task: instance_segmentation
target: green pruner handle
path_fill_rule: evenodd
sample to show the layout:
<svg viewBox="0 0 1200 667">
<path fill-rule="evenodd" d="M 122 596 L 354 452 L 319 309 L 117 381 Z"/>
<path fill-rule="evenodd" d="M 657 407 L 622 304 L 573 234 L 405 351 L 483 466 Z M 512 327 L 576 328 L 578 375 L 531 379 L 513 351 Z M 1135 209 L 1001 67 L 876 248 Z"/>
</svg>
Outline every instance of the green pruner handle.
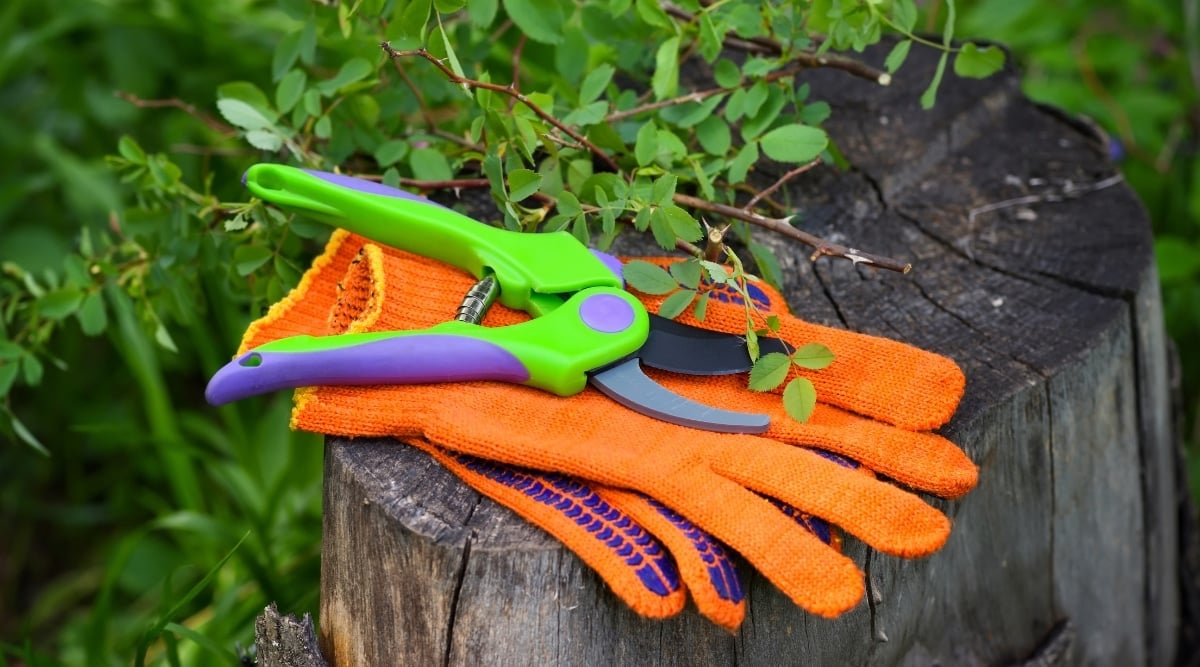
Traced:
<svg viewBox="0 0 1200 667">
<path fill-rule="evenodd" d="M 562 302 L 553 295 L 566 295 L 592 286 L 622 287 L 619 262 L 605 253 L 593 252 L 567 232 L 530 234 L 510 231 L 486 225 L 424 198 L 382 184 L 338 174 L 274 164 L 254 164 L 242 179 L 253 194 L 274 205 L 353 232 L 374 241 L 447 263 L 480 278 L 491 273 L 501 286 L 500 303 L 541 317 Z"/>
</svg>

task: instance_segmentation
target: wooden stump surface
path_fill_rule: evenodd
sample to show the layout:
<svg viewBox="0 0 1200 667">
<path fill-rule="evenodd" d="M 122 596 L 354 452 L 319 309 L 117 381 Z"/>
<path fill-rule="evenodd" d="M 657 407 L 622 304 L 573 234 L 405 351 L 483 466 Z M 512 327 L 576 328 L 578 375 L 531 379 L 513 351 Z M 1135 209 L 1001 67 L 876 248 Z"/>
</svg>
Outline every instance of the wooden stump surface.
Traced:
<svg viewBox="0 0 1200 667">
<path fill-rule="evenodd" d="M 1102 140 L 1077 121 L 1023 99 L 1013 70 L 980 82 L 946 78 L 934 111 L 921 111 L 917 99 L 933 71 L 933 55 L 917 51 L 889 89 L 828 70 L 801 77 L 836 110 L 826 127 L 854 168 L 820 167 L 785 189 L 806 230 L 861 249 L 913 261 L 912 274 L 900 275 L 830 258 L 809 262 L 809 249 L 763 233 L 756 238 L 776 248 L 786 276 L 786 294 L 795 312 L 810 320 L 905 341 L 955 358 L 968 374 L 968 388 L 956 417 L 943 432 L 980 465 L 980 486 L 960 502 L 931 501 L 955 522 L 946 547 L 929 558 L 909 561 L 871 552 L 849 538 L 846 551 L 866 573 L 868 591 L 861 605 L 834 621 L 806 615 L 747 566 L 749 614 L 736 636 L 717 629 L 690 609 L 670 621 L 647 621 L 628 611 L 580 561 L 549 537 L 463 485 L 424 455 L 394 441 L 328 441 L 320 636 L 332 664 L 686 664 L 979 665 L 1050 659 L 1056 664 L 1168 664 L 1175 650 L 1177 617 L 1176 473 L 1169 422 L 1164 337 L 1146 213 L 1125 184 L 1089 191 L 1089 186 L 1115 174 Z M 761 163 L 753 179 L 769 184 L 786 166 Z M 1040 193 L 1041 201 L 975 212 L 996 203 Z M 642 244 L 622 251 L 654 252 Z"/>
</svg>

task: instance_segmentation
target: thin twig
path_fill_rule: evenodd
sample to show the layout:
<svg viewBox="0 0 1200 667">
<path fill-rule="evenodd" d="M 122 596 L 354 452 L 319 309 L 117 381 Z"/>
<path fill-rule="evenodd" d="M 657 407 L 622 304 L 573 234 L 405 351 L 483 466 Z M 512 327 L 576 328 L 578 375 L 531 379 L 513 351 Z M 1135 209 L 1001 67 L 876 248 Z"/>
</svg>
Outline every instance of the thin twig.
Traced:
<svg viewBox="0 0 1200 667">
<path fill-rule="evenodd" d="M 770 218 L 732 206 L 711 202 L 689 195 L 676 193 L 673 198 L 677 204 L 711 212 L 744 221 L 802 242 L 814 249 L 811 259 L 815 260 L 822 255 L 845 258 L 856 264 L 862 263 L 906 274 L 911 268 L 911 264 L 901 262 L 889 257 L 877 255 L 831 242 L 792 226 L 789 218 Z"/>
<path fill-rule="evenodd" d="M 743 210 L 750 211 L 763 199 L 767 197 L 776 191 L 788 181 L 795 177 L 812 169 L 822 162 L 821 158 L 817 157 L 809 162 L 794 169 L 786 173 L 770 186 L 756 194 L 743 208 Z"/>
<path fill-rule="evenodd" d="M 620 167 L 614 159 L 576 130 L 566 125 L 532 102 L 528 97 L 511 87 L 458 76 L 447 65 L 423 48 L 414 50 L 397 51 L 387 42 L 381 42 L 381 47 L 391 59 L 414 56 L 424 58 L 436 66 L 448 80 L 455 84 L 464 85 L 472 88 L 489 90 L 509 96 L 520 102 L 540 118 L 557 129 L 570 136 L 596 156 L 606 163 L 613 172 L 620 173 Z"/>
<path fill-rule="evenodd" d="M 177 98 L 147 100 L 125 91 L 116 91 L 115 95 L 140 108 L 174 108 L 179 109 L 203 122 L 211 129 L 223 135 L 234 136 L 238 133 L 235 128 L 183 101 Z"/>
</svg>

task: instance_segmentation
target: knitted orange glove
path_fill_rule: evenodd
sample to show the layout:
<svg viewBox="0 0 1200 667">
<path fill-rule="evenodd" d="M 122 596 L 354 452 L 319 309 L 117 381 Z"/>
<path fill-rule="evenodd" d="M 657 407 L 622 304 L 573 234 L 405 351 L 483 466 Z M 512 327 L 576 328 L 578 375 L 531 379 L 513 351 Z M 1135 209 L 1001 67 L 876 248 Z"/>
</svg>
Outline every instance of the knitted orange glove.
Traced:
<svg viewBox="0 0 1200 667">
<path fill-rule="evenodd" d="M 777 510 L 767 498 L 775 499 L 846 529 L 880 551 L 910 557 L 929 554 L 943 544 L 951 528 L 947 519 L 916 496 L 793 444 L 813 446 L 849 457 L 908 486 L 952 498 L 967 492 L 976 482 L 976 468 L 955 445 L 937 436 L 903 429 L 936 427 L 951 415 L 964 386 L 961 374 L 951 361 L 895 342 L 802 323 L 780 311 L 784 339 L 822 342 L 835 352 L 838 362 L 811 376 L 823 401 L 804 425 L 785 416 L 777 396 L 747 392 L 744 377 L 694 377 L 656 372 L 655 379 L 673 391 L 705 403 L 772 415 L 768 437 L 709 433 L 672 425 L 629 411 L 591 389 L 566 399 L 526 387 L 483 382 L 442 385 L 307 388 L 298 391 L 293 426 L 328 434 L 421 437 L 452 451 L 533 469 L 562 472 L 611 486 L 641 491 L 685 517 L 743 555 L 797 604 L 815 613 L 831 617 L 856 605 L 863 592 L 861 574 L 853 563 Z M 431 261 L 391 249 L 366 245 L 362 262 L 349 266 L 360 239 L 338 236 L 298 289 L 247 333 L 244 349 L 299 331 L 294 314 L 312 308 L 327 312 L 334 304 L 330 331 L 421 329 L 448 318 L 474 279 Z M 525 314 L 495 306 L 483 323 L 496 326 L 523 321 Z M 343 294 L 318 278 L 323 267 L 352 269 L 343 280 Z M 708 313 L 713 323 L 745 320 L 741 305 L 727 318 L 715 302 Z M 765 302 L 780 310 L 784 300 L 764 287 Z M 860 417 L 827 404 L 827 400 L 878 419 Z M 862 372 L 864 366 L 884 377 Z"/>
</svg>

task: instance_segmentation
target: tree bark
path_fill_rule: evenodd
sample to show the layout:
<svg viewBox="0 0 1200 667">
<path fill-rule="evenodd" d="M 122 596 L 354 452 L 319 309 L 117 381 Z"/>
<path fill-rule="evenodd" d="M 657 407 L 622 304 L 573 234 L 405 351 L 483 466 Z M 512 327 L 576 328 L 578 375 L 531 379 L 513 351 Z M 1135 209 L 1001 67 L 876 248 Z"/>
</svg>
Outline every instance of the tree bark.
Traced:
<svg viewBox="0 0 1200 667">
<path fill-rule="evenodd" d="M 1087 125 L 1022 98 L 1012 69 L 982 82 L 947 78 L 934 111 L 922 112 L 916 99 L 932 74 L 936 53 L 916 52 L 890 88 L 882 88 L 835 72 L 815 71 L 802 78 L 836 110 L 826 127 L 852 168 L 821 167 L 787 184 L 775 197 L 796 207 L 803 229 L 863 250 L 913 261 L 912 274 L 899 275 L 840 260 L 809 261 L 810 250 L 761 233 L 757 239 L 776 248 L 786 279 L 785 292 L 796 314 L 810 320 L 900 340 L 953 357 L 966 370 L 969 384 L 958 414 L 943 431 L 980 466 L 980 486 L 960 502 L 931 501 L 955 522 L 950 542 L 932 557 L 911 561 L 873 553 L 851 538 L 845 548 L 867 575 L 867 599 L 836 621 L 806 615 L 748 567 L 749 615 L 736 636 L 719 630 L 690 610 L 668 621 L 648 621 L 627 610 L 580 561 L 545 534 L 467 488 L 423 454 L 394 441 L 330 440 L 327 445 L 320 637 L 332 664 L 835 664 L 840 665 L 1169 664 L 1174 660 L 1179 619 L 1176 459 L 1170 419 L 1164 332 L 1147 215 L 1127 185 L 1095 186 L 1116 173 L 1103 142 Z M 763 163 L 752 178 L 763 188 L 787 170 L 787 166 Z M 653 251 L 636 243 L 623 252 Z"/>
</svg>

